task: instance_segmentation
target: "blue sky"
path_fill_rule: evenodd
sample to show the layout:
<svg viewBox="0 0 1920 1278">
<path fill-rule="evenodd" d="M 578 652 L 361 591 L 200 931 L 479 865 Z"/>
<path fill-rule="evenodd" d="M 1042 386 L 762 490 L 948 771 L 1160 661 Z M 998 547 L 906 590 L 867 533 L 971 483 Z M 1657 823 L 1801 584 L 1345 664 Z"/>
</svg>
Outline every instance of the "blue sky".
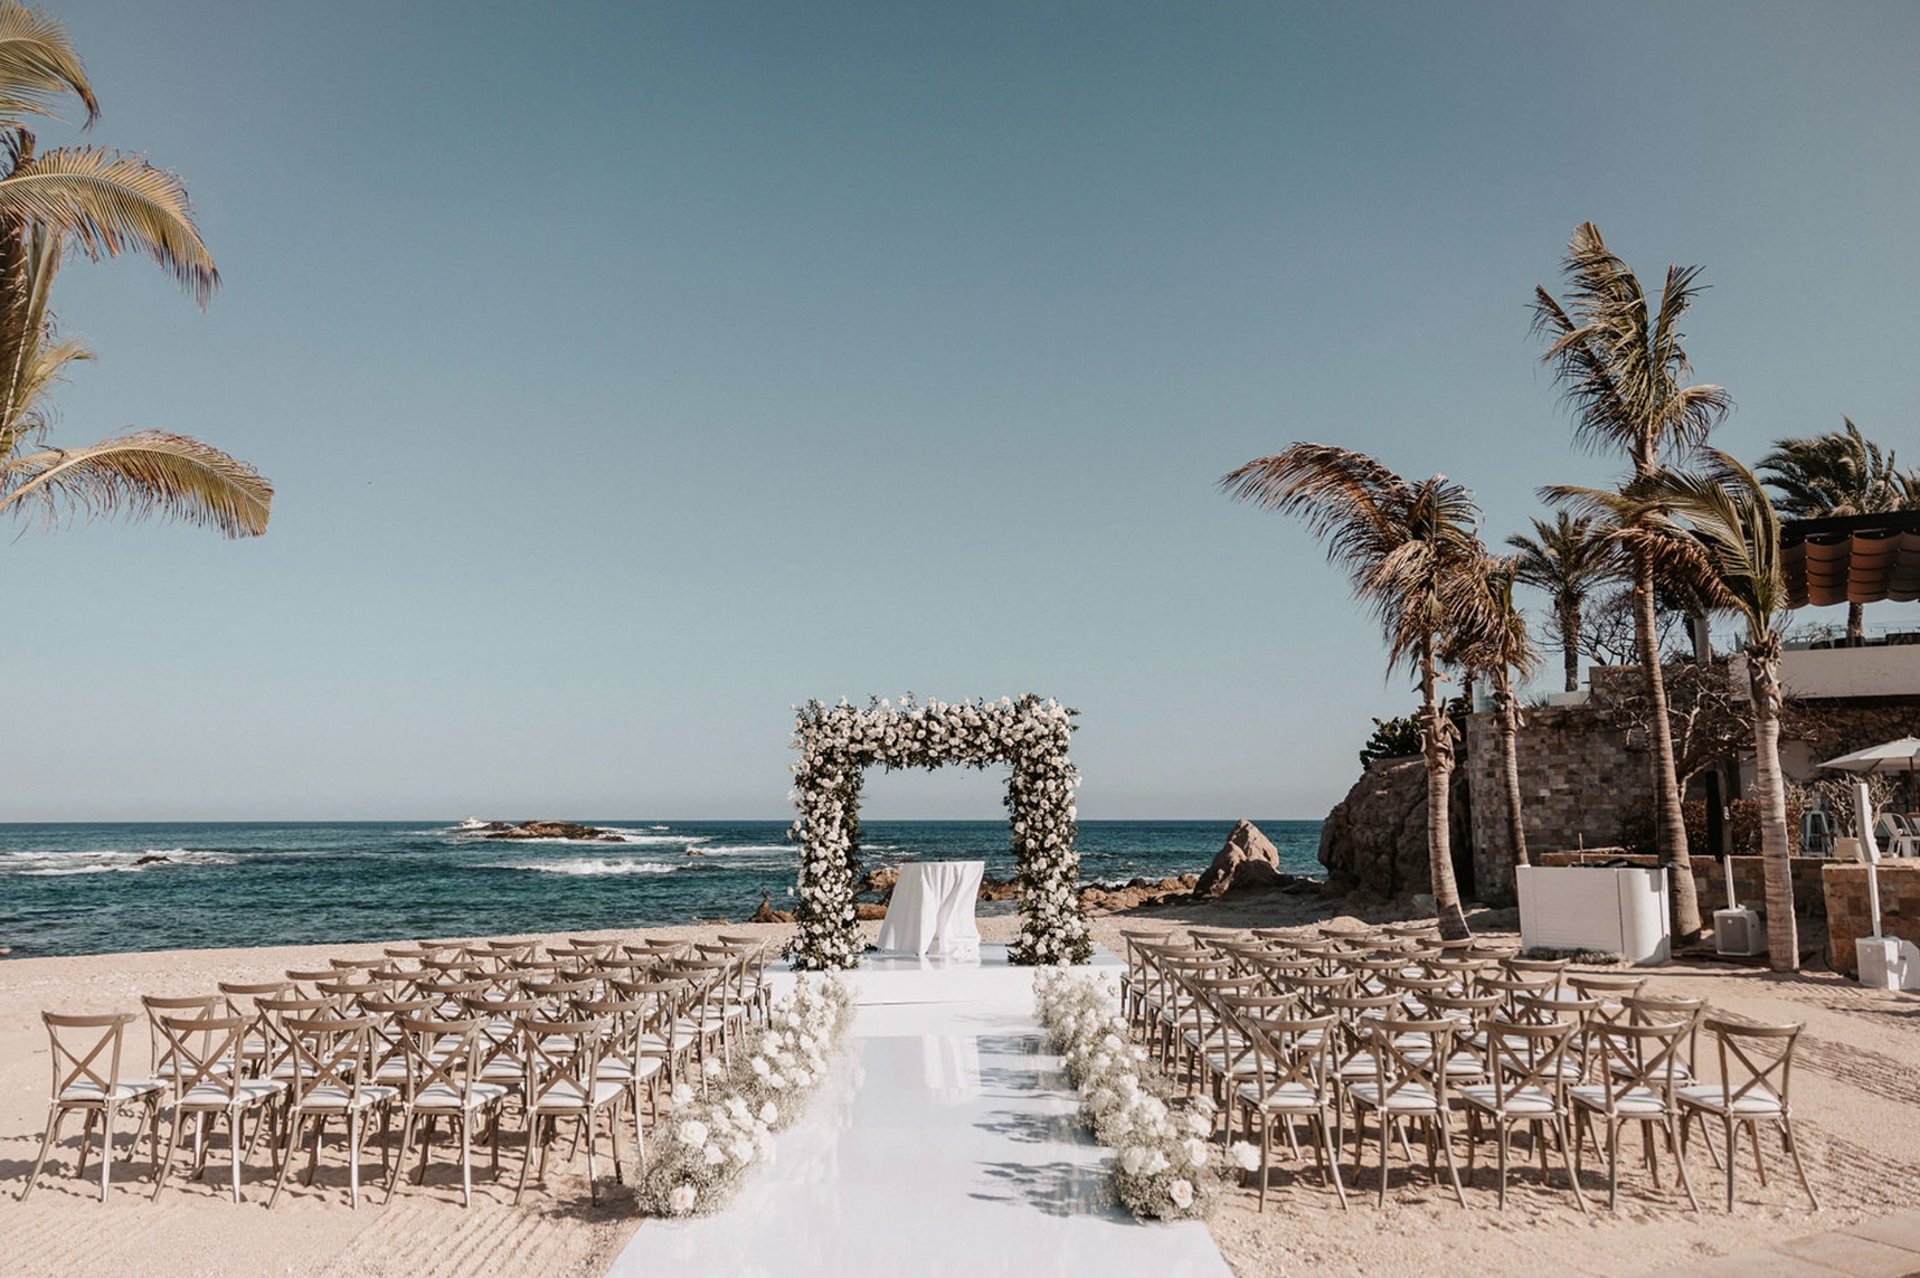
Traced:
<svg viewBox="0 0 1920 1278">
<path fill-rule="evenodd" d="M 1523 526 L 1543 482 L 1604 480 L 1613 464 L 1574 452 L 1525 307 L 1585 218 L 1646 275 L 1698 261 L 1712 285 L 1689 326 L 1698 374 L 1737 398 L 1722 444 L 1752 458 L 1775 436 L 1836 428 L 1843 413 L 1920 463 L 1920 263 L 1910 231 L 1920 200 L 1920 9 L 1910 5 L 634 5 L 59 3 L 105 104 L 93 141 L 142 151 L 186 176 L 226 286 L 204 315 L 145 263 L 71 267 L 56 305 L 101 354 L 61 395 L 63 443 L 138 424 L 195 433 L 258 464 L 279 490 L 267 537 L 233 544 L 192 529 L 100 523 L 10 541 L 7 819 L 328 818 L 445 815 L 782 816 L 792 703 L 814 695 L 1051 693 L 1080 708 L 1084 817 L 1320 816 L 1351 782 L 1368 721 L 1411 705 L 1372 631 L 1300 526 L 1220 499 L 1222 472 L 1301 438 L 1365 448 L 1410 475 L 1444 471 L 1477 491 L 1495 537 Z M 873 816 L 994 815 L 997 779 L 943 775 L 875 779 Z"/>
</svg>

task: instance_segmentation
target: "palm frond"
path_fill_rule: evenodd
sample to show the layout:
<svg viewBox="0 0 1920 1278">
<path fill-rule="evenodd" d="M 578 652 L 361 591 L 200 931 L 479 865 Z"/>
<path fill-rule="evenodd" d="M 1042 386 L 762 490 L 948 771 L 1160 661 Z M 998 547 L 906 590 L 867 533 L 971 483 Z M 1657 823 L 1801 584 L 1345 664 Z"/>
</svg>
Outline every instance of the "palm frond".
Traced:
<svg viewBox="0 0 1920 1278">
<path fill-rule="evenodd" d="M 1843 430 L 1812 437 L 1779 439 L 1757 467 L 1765 483 L 1778 495 L 1777 508 L 1790 518 L 1822 518 L 1878 513 L 1901 508 L 1906 502 L 1896 456 L 1865 437 L 1851 419 L 1843 418 Z"/>
<path fill-rule="evenodd" d="M 1662 455 L 1680 455 L 1700 444 L 1731 408 L 1730 399 L 1721 387 L 1682 385 L 1691 368 L 1678 323 L 1702 288 L 1697 267 L 1669 267 L 1657 314 L 1651 313 L 1641 282 L 1622 259 L 1610 251 L 1593 223 L 1582 223 L 1573 233 L 1564 263 L 1567 299 L 1564 305 L 1543 287 L 1534 290 L 1535 329 L 1552 339 L 1543 359 L 1556 368 L 1556 380 L 1573 410 L 1576 440 L 1589 446 L 1619 449 L 1631 458 L 1636 474 L 1650 473 Z"/>
<path fill-rule="evenodd" d="M 1230 497 L 1305 518 L 1311 531 L 1325 544 L 1330 561 L 1345 569 L 1355 594 L 1383 626 L 1391 666 L 1410 664 L 1430 649 L 1453 612 L 1473 605 L 1462 584 L 1462 575 L 1485 554 L 1477 534 L 1479 511 L 1467 490 L 1439 475 L 1413 484 L 1365 454 L 1326 445 L 1303 443 L 1237 468 L 1220 481 Z"/>
<path fill-rule="evenodd" d="M 273 489 L 251 466 L 191 437 L 148 430 L 75 450 L 50 449 L 17 457 L 0 465 L 0 511 L 37 509 L 50 523 L 71 515 L 86 517 L 120 514 L 135 518 L 156 515 L 216 529 L 228 537 L 261 535 L 267 527 Z"/>
<path fill-rule="evenodd" d="M 44 229 L 96 259 L 131 251 L 150 257 L 169 271 L 204 306 L 219 283 L 218 271 L 193 222 L 187 193 L 175 174 L 152 165 L 141 157 L 92 147 L 59 149 L 25 160 L 11 175 L 0 179 L 0 218 Z"/>
<path fill-rule="evenodd" d="M 80 60 L 63 26 L 43 12 L 10 1 L 0 4 L 0 119 L 12 119 L 22 115 L 53 116 L 55 102 L 69 93 L 78 98 L 85 109 L 84 125 L 92 125 L 100 110 Z"/>
</svg>

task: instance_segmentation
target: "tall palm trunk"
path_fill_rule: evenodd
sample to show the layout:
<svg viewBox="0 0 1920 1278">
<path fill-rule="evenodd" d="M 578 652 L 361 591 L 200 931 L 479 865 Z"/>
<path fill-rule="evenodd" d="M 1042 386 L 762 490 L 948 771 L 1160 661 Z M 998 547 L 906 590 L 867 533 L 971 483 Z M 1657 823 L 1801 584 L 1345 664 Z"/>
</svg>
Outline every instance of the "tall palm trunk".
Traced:
<svg viewBox="0 0 1920 1278">
<path fill-rule="evenodd" d="M 1778 635 L 1770 632 L 1750 640 L 1748 652 L 1751 686 L 1755 711 L 1754 732 L 1758 797 L 1762 803 L 1761 836 L 1770 968 L 1775 971 L 1794 971 L 1800 967 L 1784 781 L 1779 755 L 1781 699 L 1779 679 L 1780 643 Z"/>
<path fill-rule="evenodd" d="M 1519 714 L 1509 675 L 1503 670 L 1495 675 L 1495 693 L 1496 725 L 1503 776 L 1508 841 L 1515 866 L 1532 865 L 1526 843 L 1517 751 Z"/>
<path fill-rule="evenodd" d="M 1472 935 L 1462 909 L 1452 861 L 1450 829 L 1450 794 L 1454 755 L 1450 726 L 1438 697 L 1431 641 L 1421 645 L 1420 659 L 1422 700 L 1422 749 L 1427 771 L 1427 828 L 1431 887 L 1442 938 L 1452 940 Z"/>
<path fill-rule="evenodd" d="M 1657 637 L 1652 566 L 1644 550 L 1633 554 L 1633 599 L 1636 643 L 1651 706 L 1650 764 L 1656 811 L 1656 847 L 1661 864 L 1667 868 L 1672 895 L 1675 941 L 1683 943 L 1696 938 L 1702 932 L 1702 920 L 1691 866 L 1680 790 L 1677 775 L 1665 687 Z"/>
<path fill-rule="evenodd" d="M 1864 645 L 1864 605 L 1859 602 L 1849 601 L 1846 638 L 1848 647 L 1858 647 Z"/>
<path fill-rule="evenodd" d="M 1581 620 L 1578 601 L 1562 601 L 1559 606 L 1559 623 L 1562 640 L 1565 692 L 1572 693 L 1579 691 L 1579 644 Z"/>
</svg>

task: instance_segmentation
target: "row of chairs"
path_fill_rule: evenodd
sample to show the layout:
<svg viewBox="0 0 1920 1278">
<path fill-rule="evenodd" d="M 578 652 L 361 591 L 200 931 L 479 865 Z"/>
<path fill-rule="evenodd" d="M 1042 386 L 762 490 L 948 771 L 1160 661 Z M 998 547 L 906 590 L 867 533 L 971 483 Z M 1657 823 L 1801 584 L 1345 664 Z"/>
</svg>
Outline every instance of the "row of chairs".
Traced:
<svg viewBox="0 0 1920 1278">
<path fill-rule="evenodd" d="M 1384 1202 L 1393 1141 L 1412 1159 L 1410 1132 L 1425 1142 L 1430 1175 L 1443 1158 L 1454 1193 L 1465 1204 L 1452 1137 L 1464 1125 L 1469 1179 L 1481 1144 L 1494 1142 L 1500 1205 L 1505 1207 L 1511 1133 L 1526 1128 L 1546 1179 L 1549 1141 L 1558 1154 L 1582 1211 L 1588 1207 L 1579 1181 L 1589 1140 L 1607 1161 L 1610 1204 L 1617 1203 L 1620 1134 L 1637 1126 L 1647 1166 L 1658 1184 L 1658 1145 L 1665 1145 L 1689 1202 L 1698 1209 L 1686 1163 L 1689 1135 L 1697 1125 L 1716 1165 L 1721 1163 L 1706 1127 L 1709 1119 L 1725 1134 L 1728 1207 L 1732 1208 L 1738 1135 L 1747 1132 L 1763 1184 L 1767 1178 L 1759 1141 L 1761 1124 L 1776 1127 L 1809 1199 L 1818 1205 L 1794 1139 L 1790 1093 L 1794 1049 L 1801 1027 L 1759 1025 L 1713 1015 L 1700 999 L 1652 997 L 1642 976 L 1572 972 L 1563 961 L 1525 959 L 1510 949 L 1445 942 L 1408 930 L 1320 935 L 1195 929 L 1184 939 L 1129 934 L 1122 1012 L 1171 1073 L 1213 1093 L 1223 1114 L 1238 1113 L 1261 1151 L 1260 1200 L 1264 1209 L 1276 1133 L 1299 1158 L 1298 1126 L 1305 1126 L 1315 1164 L 1347 1204 L 1338 1162 L 1350 1121 L 1357 1175 L 1371 1118 L 1379 1141 L 1379 1201 Z M 1702 1078 L 1696 1053 L 1702 1032 L 1713 1041 L 1718 1082 Z"/>
<path fill-rule="evenodd" d="M 192 1125 L 191 1174 L 202 1175 L 221 1119 L 229 1141 L 231 1196 L 241 1198 L 241 1166 L 269 1130 L 280 1157 L 272 1202 L 278 1200 L 297 1148 L 311 1131 L 310 1185 L 328 1123 L 345 1123 L 350 1202 L 358 1206 L 363 1145 L 377 1119 L 388 1199 L 417 1142 L 423 1182 L 434 1131 L 442 1122 L 459 1142 L 463 1202 L 471 1202 L 473 1138 L 488 1139 L 497 1175 L 502 1125 L 510 1109 L 523 1118 L 527 1147 L 514 1200 L 520 1200 L 538 1147 L 541 1179 L 561 1121 L 575 1119 L 586 1139 L 589 1187 L 597 1203 L 596 1148 L 604 1128 L 618 1178 L 623 1176 L 617 1129 L 623 1113 L 631 1118 L 637 1154 L 645 1165 L 642 1096 L 657 1115 L 659 1089 L 684 1077 L 704 1082 L 711 1067 L 729 1060 L 735 1037 L 770 1008 L 765 973 L 773 952 L 757 937 L 727 936 L 710 943 L 652 941 L 628 946 L 581 940 L 543 948 L 532 942 L 392 947 L 378 959 L 337 958 L 325 969 L 287 972 L 283 980 L 221 984 L 213 995 L 142 998 L 149 1039 L 149 1068 L 136 1074 L 123 1059 L 125 1035 L 136 1014 L 79 1015 L 43 1012 L 52 1045 L 53 1074 L 47 1126 L 22 1198 L 31 1192 L 70 1112 L 85 1116 L 75 1175 L 84 1176 L 96 1125 L 100 1127 L 100 1193 L 110 1191 L 115 1120 L 137 1112 L 132 1147 L 147 1136 L 156 1199 L 173 1170 L 183 1130 Z M 390 1135 L 396 1118 L 401 1128 L 399 1159 L 390 1162 Z M 164 1158 L 158 1152 L 163 1114 L 171 1117 Z"/>
</svg>

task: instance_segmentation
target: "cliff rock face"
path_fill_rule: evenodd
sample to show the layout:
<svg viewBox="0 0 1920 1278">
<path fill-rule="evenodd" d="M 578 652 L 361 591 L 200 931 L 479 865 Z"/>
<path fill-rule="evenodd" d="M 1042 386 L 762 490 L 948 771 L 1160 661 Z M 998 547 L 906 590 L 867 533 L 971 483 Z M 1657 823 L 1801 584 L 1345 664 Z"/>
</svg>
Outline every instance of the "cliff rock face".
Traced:
<svg viewBox="0 0 1920 1278">
<path fill-rule="evenodd" d="M 1383 759 L 1373 763 L 1324 821 L 1318 860 L 1327 868 L 1329 892 L 1353 892 L 1391 898 L 1431 892 L 1427 852 L 1426 773 L 1422 758 Z M 1468 843 L 1469 827 L 1464 769 L 1455 768 L 1450 805 L 1451 834 L 1457 867 Z M 1471 884 L 1461 881 L 1462 896 L 1471 894 Z"/>
<path fill-rule="evenodd" d="M 1278 853 L 1271 841 L 1250 821 L 1241 818 L 1230 833 L 1223 847 L 1200 878 L 1194 892 L 1196 898 L 1218 898 L 1237 888 L 1243 889 L 1254 886 L 1277 886 L 1279 882 Z"/>
</svg>

